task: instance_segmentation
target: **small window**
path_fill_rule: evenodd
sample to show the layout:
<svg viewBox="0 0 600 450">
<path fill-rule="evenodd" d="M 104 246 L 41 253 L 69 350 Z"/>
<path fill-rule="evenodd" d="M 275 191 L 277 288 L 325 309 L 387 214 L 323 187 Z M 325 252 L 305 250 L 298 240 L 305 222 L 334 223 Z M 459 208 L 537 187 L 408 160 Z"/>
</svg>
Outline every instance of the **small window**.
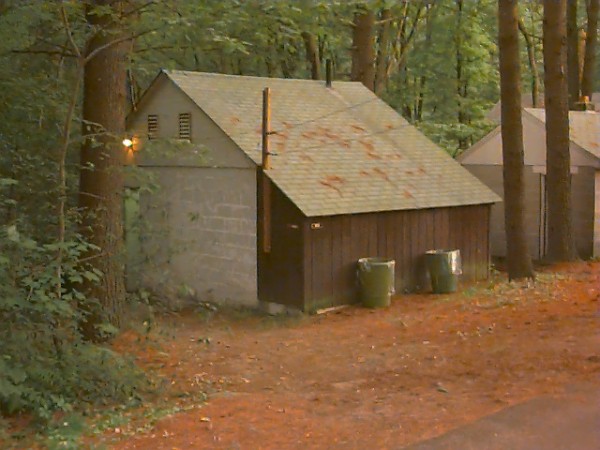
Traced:
<svg viewBox="0 0 600 450">
<path fill-rule="evenodd" d="M 153 115 L 147 115 L 147 129 L 148 139 L 150 140 L 155 139 L 158 137 L 159 125 L 158 119 L 158 115 L 151 114 Z"/>
<path fill-rule="evenodd" d="M 180 113 L 179 116 L 179 139 L 187 140 L 191 140 L 191 113 Z"/>
</svg>

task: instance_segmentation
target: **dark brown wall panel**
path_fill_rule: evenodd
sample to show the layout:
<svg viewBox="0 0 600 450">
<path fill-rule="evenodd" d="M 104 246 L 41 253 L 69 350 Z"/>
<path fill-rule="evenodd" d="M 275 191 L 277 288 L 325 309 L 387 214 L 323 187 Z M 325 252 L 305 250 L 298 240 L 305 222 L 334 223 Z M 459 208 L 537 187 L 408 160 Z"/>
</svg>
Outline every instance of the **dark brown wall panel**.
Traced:
<svg viewBox="0 0 600 450">
<path fill-rule="evenodd" d="M 378 256 L 396 259 L 396 289 L 398 293 L 428 290 L 430 286 L 425 265 L 424 253 L 430 249 L 460 249 L 463 261 L 464 279 L 479 279 L 488 277 L 489 257 L 489 206 L 479 205 L 464 207 L 388 212 L 373 214 L 348 215 L 314 219 L 323 225 L 318 231 L 305 226 L 305 242 L 310 243 L 309 250 L 305 251 L 305 271 L 312 273 L 309 297 L 313 308 L 353 302 L 357 300 L 356 261 L 364 256 Z"/>
<path fill-rule="evenodd" d="M 265 253 L 262 246 L 263 238 L 262 222 L 263 218 L 262 210 L 263 206 L 261 195 L 262 173 L 258 173 L 257 223 L 258 284 L 259 300 L 287 305 L 296 308 L 302 309 L 304 304 L 304 291 L 305 277 L 303 260 L 304 256 L 303 235 L 303 215 L 293 204 L 276 186 L 272 185 L 271 194 L 271 249 L 270 253 Z"/>
<path fill-rule="evenodd" d="M 461 249 L 464 279 L 480 279 L 488 277 L 489 261 L 489 205 L 388 212 L 313 218 L 307 218 L 274 186 L 273 193 L 273 211 L 272 250 L 270 254 L 262 253 L 259 219 L 259 298 L 300 308 L 309 311 L 325 307 L 356 302 L 358 298 L 358 287 L 356 281 L 357 260 L 362 257 L 376 256 L 396 259 L 396 293 L 430 290 L 425 264 L 424 252 L 431 249 Z M 298 224 L 298 229 L 289 226 Z"/>
</svg>

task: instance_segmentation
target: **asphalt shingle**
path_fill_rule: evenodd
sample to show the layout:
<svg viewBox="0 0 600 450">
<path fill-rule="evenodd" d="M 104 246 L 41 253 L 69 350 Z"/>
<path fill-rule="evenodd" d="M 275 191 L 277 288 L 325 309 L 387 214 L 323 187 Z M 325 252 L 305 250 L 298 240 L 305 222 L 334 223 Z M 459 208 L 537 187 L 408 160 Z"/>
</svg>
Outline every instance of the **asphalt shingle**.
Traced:
<svg viewBox="0 0 600 450">
<path fill-rule="evenodd" d="M 360 83 L 335 81 L 330 89 L 321 81 L 262 78 L 181 71 L 166 71 L 169 78 L 185 93 L 257 164 L 261 163 L 262 90 L 271 87 L 272 119 L 271 134 L 272 167 L 266 173 L 307 217 L 370 212 L 492 203 L 500 200 L 493 192 Z"/>
<path fill-rule="evenodd" d="M 569 111 L 570 139 L 574 143 L 597 158 L 600 158 L 600 113 L 591 111 Z M 545 123 L 545 109 L 533 108 L 525 108 L 525 111 L 530 114 L 543 123 Z"/>
</svg>

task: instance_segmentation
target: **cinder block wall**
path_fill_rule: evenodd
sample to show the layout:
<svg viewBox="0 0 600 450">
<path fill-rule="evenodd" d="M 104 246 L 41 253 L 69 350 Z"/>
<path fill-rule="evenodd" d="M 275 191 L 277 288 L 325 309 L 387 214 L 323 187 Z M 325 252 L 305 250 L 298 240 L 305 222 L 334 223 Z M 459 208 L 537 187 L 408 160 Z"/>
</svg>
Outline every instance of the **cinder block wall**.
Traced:
<svg viewBox="0 0 600 450">
<path fill-rule="evenodd" d="M 256 220 L 256 171 L 251 169 L 184 167 L 161 167 L 152 169 L 161 188 L 156 194 L 143 197 L 142 217 L 148 223 L 142 236 L 142 250 L 146 257 L 144 284 L 157 290 L 164 290 L 186 292 L 185 297 L 193 301 L 213 301 L 252 305 L 257 305 Z"/>
</svg>

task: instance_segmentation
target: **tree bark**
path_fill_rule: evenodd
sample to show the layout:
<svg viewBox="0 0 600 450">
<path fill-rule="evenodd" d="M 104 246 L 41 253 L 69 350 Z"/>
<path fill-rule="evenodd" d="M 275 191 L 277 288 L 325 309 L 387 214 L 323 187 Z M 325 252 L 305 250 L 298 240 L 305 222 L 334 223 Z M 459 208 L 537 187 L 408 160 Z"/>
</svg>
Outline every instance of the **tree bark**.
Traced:
<svg viewBox="0 0 600 450">
<path fill-rule="evenodd" d="M 587 32 L 586 37 L 584 62 L 582 74 L 581 90 L 582 96 L 587 96 L 591 101 L 594 90 L 595 74 L 595 63 L 598 27 L 598 18 L 600 6 L 600 0 L 589 0 L 587 11 L 588 20 L 587 21 Z"/>
<path fill-rule="evenodd" d="M 469 123 L 469 117 L 464 105 L 464 101 L 468 95 L 468 81 L 464 79 L 463 75 L 464 63 L 464 59 L 462 51 L 463 35 L 462 37 L 463 15 L 463 0 L 456 0 L 456 4 L 457 8 L 456 13 L 457 17 L 455 40 L 455 62 L 456 84 L 457 106 L 457 122 L 462 125 Z M 465 150 L 469 145 L 468 139 L 464 137 L 458 137 L 458 144 L 459 150 Z"/>
<path fill-rule="evenodd" d="M 522 20 L 518 19 L 518 27 L 525 41 L 528 58 L 528 62 L 532 78 L 531 90 L 532 100 L 532 106 L 535 108 L 541 107 L 539 94 L 540 86 L 540 80 L 535 51 L 535 44 L 531 36 L 528 32 Z"/>
<path fill-rule="evenodd" d="M 528 278 L 534 278 L 534 273 L 526 236 L 525 212 L 524 153 L 521 109 L 520 66 L 518 16 L 518 0 L 499 0 L 499 48 L 500 70 L 502 146 L 503 162 L 503 171 L 505 227 L 507 247 L 507 264 L 509 280 Z"/>
<path fill-rule="evenodd" d="M 83 113 L 83 141 L 80 158 L 81 163 L 79 205 L 83 213 L 81 231 L 88 241 L 96 247 L 88 257 L 92 266 L 102 272 L 101 283 L 86 283 L 83 287 L 89 301 L 85 304 L 86 319 L 82 325 L 82 333 L 89 341 L 103 338 L 97 326 L 105 322 L 119 326 L 124 300 L 124 274 L 122 258 L 122 203 L 123 177 L 121 167 L 123 160 L 123 149 L 121 143 L 125 130 L 126 101 L 126 66 L 127 42 L 113 43 L 123 37 L 121 26 L 117 21 L 124 3 L 111 0 L 87 0 L 86 5 L 86 20 L 91 29 L 95 31 L 87 44 L 85 55 L 98 53 L 88 61 L 84 68 Z"/>
<path fill-rule="evenodd" d="M 423 116 L 424 98 L 426 85 L 428 80 L 426 75 L 421 75 L 419 82 L 418 98 L 417 103 L 415 115 L 415 121 L 421 121 Z M 426 25 L 425 45 L 424 50 L 426 53 L 425 57 L 428 62 L 428 55 L 432 46 L 433 24 L 433 20 L 431 20 L 431 13 L 429 9 L 428 9 L 425 17 Z M 428 8 L 432 7 L 432 5 L 429 5 Z"/>
<path fill-rule="evenodd" d="M 304 31 L 301 35 L 305 44 L 306 58 L 311 70 L 311 79 L 316 80 L 321 80 L 321 68 L 319 50 L 316 37 L 311 33 Z"/>
<path fill-rule="evenodd" d="M 567 59 L 566 36 L 566 0 L 544 0 L 543 40 L 546 124 L 546 158 L 547 174 L 546 178 L 548 209 L 548 251 L 547 258 L 551 261 L 567 261 L 575 259 L 572 229 L 569 130 L 567 73 L 566 75 Z"/>
<path fill-rule="evenodd" d="M 580 82 L 579 59 L 579 35 L 577 22 L 578 0 L 569 0 L 567 3 L 567 71 L 569 103 L 569 109 L 575 109 L 575 105 L 579 100 Z"/>
<path fill-rule="evenodd" d="M 378 36 L 378 45 L 376 62 L 375 67 L 375 79 L 374 92 L 379 95 L 383 89 L 387 81 L 390 38 L 390 32 L 392 13 L 388 7 L 381 10 L 380 17 L 381 24 Z"/>
<path fill-rule="evenodd" d="M 375 78 L 374 63 L 375 59 L 374 50 L 374 40 L 373 31 L 375 19 L 374 13 L 362 4 L 354 14 L 353 33 L 351 80 L 355 81 L 360 81 L 368 88 L 373 91 Z"/>
</svg>

